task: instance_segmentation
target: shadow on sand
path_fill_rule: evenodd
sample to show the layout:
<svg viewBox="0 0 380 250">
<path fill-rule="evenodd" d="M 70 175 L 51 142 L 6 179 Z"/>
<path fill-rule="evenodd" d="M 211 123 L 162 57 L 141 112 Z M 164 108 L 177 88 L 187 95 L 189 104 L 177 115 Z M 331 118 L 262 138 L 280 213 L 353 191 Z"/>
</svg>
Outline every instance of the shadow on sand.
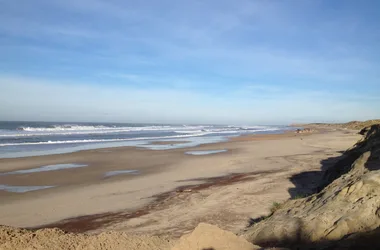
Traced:
<svg viewBox="0 0 380 250">
<path fill-rule="evenodd" d="M 280 241 L 266 242 L 265 244 L 261 244 L 262 249 L 275 248 L 285 249 L 304 250 L 353 250 L 380 249 L 380 239 L 379 241 L 380 233 L 380 228 L 378 228 L 369 232 L 347 235 L 341 239 L 336 241 L 319 241 L 315 242 L 299 241 L 295 242 L 294 239 L 283 239 Z M 302 235 L 302 227 L 299 228 L 298 235 Z"/>
</svg>

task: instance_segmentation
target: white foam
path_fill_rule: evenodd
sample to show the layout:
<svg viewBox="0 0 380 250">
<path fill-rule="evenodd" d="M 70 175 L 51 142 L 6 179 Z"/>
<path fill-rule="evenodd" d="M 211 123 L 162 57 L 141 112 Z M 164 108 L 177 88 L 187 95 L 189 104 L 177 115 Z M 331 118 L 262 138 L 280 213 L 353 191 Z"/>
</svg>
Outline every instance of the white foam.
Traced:
<svg viewBox="0 0 380 250">
<path fill-rule="evenodd" d="M 153 131 L 168 131 L 181 130 L 185 129 L 187 130 L 191 129 L 193 130 L 211 127 L 212 126 L 186 126 L 188 127 L 180 126 L 171 126 L 167 125 L 157 126 L 126 127 L 117 127 L 95 126 L 90 126 L 68 125 L 62 125 L 60 126 L 56 126 L 52 128 L 42 127 L 38 128 L 32 127 L 22 127 L 21 129 L 14 131 L 4 130 L 0 130 L 2 133 L 0 137 L 10 137 L 8 136 L 16 137 L 20 137 L 42 135 L 55 135 L 90 134 L 117 133 L 128 132 Z"/>
<path fill-rule="evenodd" d="M 183 134 L 189 133 L 187 134 L 198 133 L 202 133 L 206 131 L 203 130 L 180 130 L 176 131 L 173 132 Z"/>
<path fill-rule="evenodd" d="M 33 173 L 42 172 L 59 170 L 72 168 L 76 168 L 85 167 L 89 165 L 81 164 L 74 164 L 70 163 L 68 164 L 61 164 L 49 165 L 37 168 L 28 169 L 24 170 L 20 170 L 9 172 L 4 173 L 0 174 L 1 175 L 5 175 L 22 174 Z"/>
<path fill-rule="evenodd" d="M 206 129 L 191 131 L 192 130 L 178 131 L 174 131 L 177 133 L 202 133 L 206 135 L 209 134 L 229 134 L 248 133 L 253 133 L 271 131 L 276 131 L 281 129 L 274 127 L 261 127 L 255 126 L 257 127 L 238 127 L 218 128 Z"/>
<path fill-rule="evenodd" d="M 115 139 L 99 139 L 79 140 L 55 141 L 35 142 L 12 143 L 8 143 L 0 144 L 0 148 L 1 146 L 5 146 L 34 145 L 38 145 L 59 144 L 71 144 L 84 143 L 111 142 L 126 141 L 130 141 L 151 140 L 163 139 L 174 138 L 182 138 L 200 136 L 206 135 L 208 133 L 198 133 L 200 134 L 184 135 L 163 136 L 161 137 L 143 137 L 135 138 Z"/>
<path fill-rule="evenodd" d="M 22 127 L 18 130 L 27 131 L 54 131 L 73 130 L 86 130 L 103 129 L 107 129 L 107 128 L 111 129 L 111 127 L 99 126 L 86 126 L 76 125 L 72 125 L 66 124 L 68 125 L 57 125 L 51 128 L 49 127 Z"/>
<path fill-rule="evenodd" d="M 115 171 L 110 171 L 105 173 L 104 177 L 110 177 L 123 174 L 136 174 L 140 171 L 136 170 L 117 170 Z"/>
<path fill-rule="evenodd" d="M 221 142 L 228 140 L 228 137 L 222 136 L 211 136 L 209 137 L 192 137 L 185 139 L 187 140 L 186 142 L 171 144 L 161 144 L 163 145 L 155 144 L 147 144 L 135 145 L 138 147 L 149 148 L 147 149 L 154 150 L 166 150 L 171 149 L 186 148 L 198 146 L 203 144 L 207 144 Z M 169 141 L 177 141 L 172 139 Z M 166 140 L 159 140 L 162 141 L 168 141 Z"/>
<path fill-rule="evenodd" d="M 226 152 L 228 151 L 224 149 L 222 150 L 209 150 L 193 151 L 189 151 L 184 154 L 199 156 L 204 155 L 214 154 Z"/>
<path fill-rule="evenodd" d="M 27 192 L 40 190 L 55 187 L 53 186 L 14 186 L 4 185 L 0 185 L 0 190 L 3 190 L 9 192 L 19 193 L 23 193 Z"/>
<path fill-rule="evenodd" d="M 231 137 L 247 134 L 264 133 L 272 131 L 279 132 L 289 129 L 287 127 L 261 126 L 238 126 L 232 125 L 228 126 L 210 125 L 174 125 L 152 126 L 145 126 L 135 127 L 131 126 L 115 127 L 109 125 L 99 126 L 88 126 L 64 125 L 61 127 L 57 126 L 53 128 L 31 128 L 38 131 L 0 130 L 0 141 L 4 141 L 0 146 L 0 158 L 10 158 L 43 155 L 67 153 L 83 150 L 127 146 L 132 146 L 143 147 L 154 150 L 163 150 L 177 148 L 193 147 L 202 144 L 218 142 L 223 141 Z M 164 141 L 171 140 L 186 141 L 186 143 L 178 143 L 174 145 L 153 145 L 148 143 L 155 141 Z M 33 141 L 28 139 L 21 139 L 24 136 L 38 136 Z M 104 133 L 115 133 L 110 136 L 100 136 Z M 55 135 L 80 135 L 82 134 L 86 136 L 58 136 Z M 44 131 L 44 129 L 49 129 L 52 131 Z M 55 137 L 47 137 L 52 134 Z M 6 139 L 13 138 L 10 140 Z"/>
<path fill-rule="evenodd" d="M 116 127 L 94 126 L 61 125 L 63 126 L 57 126 L 53 128 L 42 128 L 26 127 L 21 130 L 9 131 L 1 131 L 0 137 L 27 137 L 38 136 L 61 135 L 74 135 L 97 134 L 103 134 L 118 133 L 159 131 L 164 132 L 173 132 L 181 134 L 197 134 L 204 133 L 202 134 L 229 133 L 252 133 L 257 132 L 281 130 L 282 129 L 277 127 L 259 126 L 206 126 L 202 125 L 196 126 L 171 126 L 167 125 L 163 126 L 153 126 L 131 127 Z"/>
</svg>

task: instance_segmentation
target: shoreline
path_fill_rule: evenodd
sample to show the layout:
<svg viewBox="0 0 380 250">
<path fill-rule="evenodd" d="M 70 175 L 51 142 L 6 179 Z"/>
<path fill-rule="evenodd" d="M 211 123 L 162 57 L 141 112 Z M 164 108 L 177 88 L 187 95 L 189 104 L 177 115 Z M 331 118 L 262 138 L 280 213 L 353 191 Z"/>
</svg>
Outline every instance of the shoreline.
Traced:
<svg viewBox="0 0 380 250">
<path fill-rule="evenodd" d="M 263 135 L 272 134 L 274 135 L 292 132 L 295 130 L 283 129 L 285 130 L 256 132 L 251 134 L 230 135 L 224 136 L 225 135 L 212 136 L 193 136 L 178 138 L 158 138 L 153 140 L 149 139 L 138 140 L 140 139 L 132 140 L 128 139 L 114 142 L 102 143 L 100 146 L 98 143 L 82 144 L 75 144 L 71 147 L 48 149 L 39 151 L 17 152 L 9 152 L 1 155 L 0 160 L 5 159 L 13 159 L 35 157 L 55 155 L 75 153 L 83 151 L 107 149 L 129 147 L 153 150 L 167 150 L 185 148 L 195 147 L 208 144 L 211 144 L 228 141 L 232 138 L 236 137 L 256 135 Z"/>
<path fill-rule="evenodd" d="M 231 153 L 232 148 L 230 149 L 225 149 L 225 146 L 233 142 L 243 142 L 267 140 L 274 140 L 296 136 L 302 136 L 291 131 L 285 131 L 281 133 L 256 134 L 242 135 L 228 138 L 224 141 L 208 143 L 192 146 L 180 148 L 156 150 L 134 146 L 124 146 L 108 148 L 101 148 L 85 150 L 81 150 L 73 152 L 47 155 L 33 156 L 14 158 L 0 158 L 0 165 L 3 167 L 0 169 L 0 184 L 12 186 L 17 184 L 17 180 L 13 182 L 12 179 L 17 179 L 18 175 L 12 175 L 7 173 L 29 170 L 40 168 L 45 166 L 66 165 L 82 165 L 87 168 L 92 167 L 97 167 L 100 165 L 98 160 L 90 161 L 91 155 L 96 155 L 102 153 L 109 153 L 114 152 L 117 154 L 121 152 L 129 153 L 140 152 L 145 153 L 154 152 L 159 154 L 167 152 L 178 153 L 192 157 L 196 156 L 201 157 L 207 156 L 212 157 L 214 153 L 199 155 L 186 154 L 187 152 L 200 151 L 220 151 L 214 155 Z M 73 172 L 77 170 L 74 168 L 72 169 L 58 169 L 54 171 L 42 172 L 42 174 L 48 177 L 58 171 Z M 153 166 L 157 169 L 148 168 L 143 170 L 141 174 L 152 174 L 161 170 L 158 166 Z M 0 190 L 0 197 L 16 195 L 21 195 L 10 192 Z M 23 184 L 25 184 L 33 186 L 38 185 L 34 182 L 23 179 Z M 166 145 L 167 141 L 156 141 L 151 145 Z M 96 182 L 107 178 L 105 171 L 103 176 L 99 174 Z M 56 183 L 57 185 L 47 184 L 40 186 L 50 186 L 58 189 L 60 183 Z M 1 181 L 7 178 L 12 181 L 1 182 Z M 128 179 L 128 175 L 123 175 L 124 179 Z M 311 133 L 302 135 L 303 136 L 311 135 Z M 43 192 L 43 188 L 37 191 Z M 45 190 L 44 192 L 48 192 L 51 190 Z M 131 169 L 131 171 L 136 171 L 135 169 Z M 118 177 L 113 177 L 113 179 L 117 179 Z M 84 158 L 88 160 L 83 160 Z"/>
<path fill-rule="evenodd" d="M 309 135 L 322 133 L 326 131 L 316 131 L 310 133 L 298 134 L 293 130 L 277 133 L 251 134 L 230 137 L 226 137 L 225 140 L 221 141 L 206 143 L 193 146 L 163 149 L 153 149 L 137 146 L 126 146 L 108 147 L 92 149 L 86 149 L 65 153 L 19 157 L 4 158 L 0 158 L 0 163 L 2 166 L 0 169 L 0 177 L 8 172 L 28 169 L 42 167 L 40 163 L 33 163 L 36 161 L 41 162 L 45 165 L 74 164 L 89 164 L 89 162 L 80 161 L 74 162 L 67 162 L 55 159 L 58 158 L 69 158 L 78 159 L 77 155 L 86 154 L 108 153 L 112 151 L 136 151 L 134 150 L 150 152 L 163 152 L 167 151 L 174 152 L 199 151 L 208 150 L 224 150 L 223 146 L 231 142 L 244 142 L 251 141 L 272 140 L 300 136 L 309 136 Z M 188 141 L 155 141 L 150 143 L 149 145 L 155 145 L 162 146 L 173 144 L 181 144 Z M 33 162 L 32 164 L 28 164 L 28 167 L 19 168 L 17 163 L 6 166 L 8 162 L 12 162 L 12 161 L 25 163 L 26 162 Z M 228 149 L 227 151 L 220 153 L 228 153 Z M 326 130 L 329 132 L 332 130 Z"/>
<path fill-rule="evenodd" d="M 164 139 L 162 140 L 152 141 L 146 144 L 131 146 L 118 146 L 104 147 L 89 149 L 81 149 L 74 151 L 58 153 L 47 154 L 27 156 L 16 157 L 0 158 L 0 164 L 4 161 L 10 161 L 18 159 L 32 160 L 36 158 L 46 157 L 47 158 L 56 157 L 62 155 L 68 155 L 75 154 L 83 152 L 105 152 L 113 150 L 124 149 L 132 149 L 152 151 L 184 150 L 188 149 L 192 149 L 203 148 L 203 146 L 211 146 L 219 144 L 231 142 L 259 140 L 273 140 L 286 137 L 292 136 L 300 136 L 300 134 L 296 134 L 294 130 L 289 130 L 278 133 L 268 133 L 248 134 L 236 136 L 226 137 L 221 141 L 201 143 L 194 145 L 185 146 L 176 148 L 170 148 L 154 149 L 145 146 L 164 146 L 169 145 L 184 144 L 192 142 L 190 141 L 172 141 L 174 140 L 167 141 Z M 302 136 L 307 136 L 313 134 L 320 133 L 318 132 L 302 134 Z M 3 173 L 3 168 L 0 169 L 0 174 Z"/>
<path fill-rule="evenodd" d="M 0 224 L 25 227 L 57 226 L 63 220 L 67 230 L 71 227 L 75 230 L 81 231 L 84 225 L 74 226 L 78 223 L 91 224 L 91 219 L 96 219 L 100 223 L 98 227 L 89 229 L 92 233 L 115 229 L 125 231 L 131 230 L 145 232 L 151 230 L 156 231 L 155 226 L 141 226 L 139 222 L 143 221 L 157 213 L 159 209 L 172 206 L 194 196 L 211 190 L 228 189 L 235 186 L 259 185 L 263 178 L 272 183 L 276 176 L 286 176 L 288 171 L 284 171 L 284 164 L 275 165 L 271 159 L 277 154 L 276 149 L 283 153 L 291 154 L 294 150 L 284 148 L 288 145 L 297 144 L 297 150 L 304 151 L 298 144 L 305 141 L 305 138 L 327 136 L 318 133 L 306 134 L 297 134 L 291 132 L 282 134 L 251 135 L 236 137 L 226 142 L 206 144 L 191 148 L 191 150 L 208 150 L 227 149 L 227 152 L 202 156 L 184 155 L 189 148 L 174 149 L 161 151 L 127 147 L 83 151 L 67 154 L 14 159 L 8 160 L 12 163 L 8 168 L 19 169 L 20 165 L 27 163 L 30 165 L 50 162 L 54 164 L 67 160 L 84 159 L 92 159 L 91 162 L 81 161 L 90 165 L 86 168 L 70 169 L 33 174 L 35 183 L 38 184 L 38 180 L 71 179 L 75 175 L 76 180 L 67 181 L 60 187 L 22 194 L 8 195 L 0 192 L 4 205 L 0 210 Z M 118 170 L 116 156 L 121 157 L 118 161 L 124 165 L 134 163 L 140 174 L 131 176 L 127 175 L 116 176 L 105 180 L 99 178 L 99 173 L 105 170 Z M 53 205 L 52 209 L 42 209 L 41 213 L 44 217 L 30 218 L 29 213 L 18 208 L 21 204 L 28 207 L 33 211 L 41 206 L 48 207 Z M 81 201 L 86 201 L 84 205 L 73 204 L 70 209 L 59 212 L 54 206 L 55 202 L 59 206 L 67 206 L 64 200 Z M 281 195 L 275 194 L 276 199 L 283 199 L 287 189 L 282 186 Z M 262 214 L 268 207 L 260 205 L 257 212 Z M 280 185 L 290 185 L 286 178 L 282 177 Z M 133 228 L 137 225 L 123 225 L 130 222 L 139 224 L 138 229 Z M 186 225 L 181 229 L 177 229 L 182 233 L 190 225 Z M 16 216 L 21 214 L 21 218 L 12 219 L 8 216 Z M 254 156 L 249 152 L 256 152 L 258 156 Z M 208 169 L 194 166 L 208 166 Z M 259 180 L 254 180 L 256 175 L 260 176 Z M 172 234 L 179 235 L 179 231 Z M 150 155 L 147 161 L 146 154 Z M 20 176 L 11 176 L 16 179 Z M 11 207 L 17 210 L 12 212 Z M 122 200 L 131 201 L 126 203 Z M 217 203 L 215 199 L 212 204 Z"/>
</svg>

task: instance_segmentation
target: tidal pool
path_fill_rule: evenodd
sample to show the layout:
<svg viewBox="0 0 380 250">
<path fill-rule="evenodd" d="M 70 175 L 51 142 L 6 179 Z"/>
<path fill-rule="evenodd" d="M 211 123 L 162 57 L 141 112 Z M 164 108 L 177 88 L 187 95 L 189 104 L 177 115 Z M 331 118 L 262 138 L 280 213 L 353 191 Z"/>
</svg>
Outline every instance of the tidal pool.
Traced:
<svg viewBox="0 0 380 250">
<path fill-rule="evenodd" d="M 222 150 L 207 150 L 193 151 L 189 151 L 185 152 L 185 154 L 192 155 L 197 155 L 195 156 L 204 155 L 214 154 L 226 152 L 228 151 L 224 149 Z"/>
<path fill-rule="evenodd" d="M 40 190 L 55 187 L 53 186 L 14 186 L 4 185 L 0 185 L 0 190 L 3 190 L 9 192 L 19 193 L 23 193 L 27 192 Z"/>
<path fill-rule="evenodd" d="M 110 171 L 105 173 L 104 177 L 110 177 L 123 174 L 138 174 L 139 171 L 137 170 L 117 170 L 115 171 Z"/>
<path fill-rule="evenodd" d="M 22 170 L 18 170 L 4 173 L 0 174 L 1 175 L 5 175 L 22 174 L 35 173 L 39 172 L 52 171 L 65 169 L 76 168 L 85 167 L 89 165 L 83 164 L 67 163 L 69 164 L 61 164 L 49 165 L 36 168 Z"/>
</svg>

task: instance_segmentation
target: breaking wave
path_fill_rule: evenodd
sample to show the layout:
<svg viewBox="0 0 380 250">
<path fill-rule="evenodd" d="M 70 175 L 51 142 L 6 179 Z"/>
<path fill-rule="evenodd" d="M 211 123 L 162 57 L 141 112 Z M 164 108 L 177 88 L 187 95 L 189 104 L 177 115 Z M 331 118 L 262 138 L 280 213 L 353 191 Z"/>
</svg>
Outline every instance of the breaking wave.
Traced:
<svg viewBox="0 0 380 250">
<path fill-rule="evenodd" d="M 33 122 L 25 123 L 5 124 L 0 122 L 0 153 L 15 152 L 26 150 L 34 150 L 63 147 L 73 147 L 69 144 L 97 144 L 126 141 L 131 142 L 151 141 L 183 138 L 206 137 L 223 137 L 236 136 L 245 134 L 264 133 L 274 131 L 283 131 L 288 128 L 281 126 L 241 126 L 231 125 L 227 126 L 219 125 L 163 125 L 141 124 L 123 124 L 79 123 L 75 124 L 39 123 Z M 30 146 L 27 148 L 17 146 Z"/>
<path fill-rule="evenodd" d="M 66 135 L 73 135 L 96 134 L 125 133 L 132 132 L 148 132 L 150 131 L 155 132 L 166 131 L 170 132 L 171 131 L 185 129 L 189 132 L 189 129 L 194 129 L 188 133 L 193 133 L 192 131 L 201 129 L 206 128 L 212 126 L 171 126 L 167 125 L 159 126 L 149 126 L 133 127 L 101 126 L 89 126 L 67 125 L 58 125 L 60 126 L 48 127 L 20 127 L 15 130 L 0 130 L 0 137 L 28 137 L 33 136 Z"/>
<path fill-rule="evenodd" d="M 179 134 L 195 134 L 199 133 L 216 134 L 216 133 L 225 134 L 257 132 L 272 131 L 281 130 L 277 127 L 259 126 L 227 126 L 223 127 L 215 126 L 205 126 L 201 125 L 197 126 L 172 126 L 168 125 L 160 126 L 152 126 L 130 127 L 102 126 L 104 125 L 96 126 L 63 125 L 51 127 L 20 127 L 15 130 L 0 130 L 0 137 L 27 137 L 40 136 L 63 135 L 61 136 L 70 135 L 85 135 L 108 134 L 148 132 L 173 132 Z"/>
<path fill-rule="evenodd" d="M 78 140 L 56 141 L 48 141 L 32 142 L 12 143 L 8 143 L 0 144 L 0 147 L 5 146 L 9 146 L 28 145 L 37 145 L 58 144 L 68 144 L 89 143 L 98 143 L 111 142 L 126 141 L 130 141 L 151 140 L 167 139 L 184 138 L 189 137 L 202 136 L 206 134 L 194 134 L 192 135 L 181 135 L 171 136 L 149 137 L 130 138 L 108 139 L 98 139 Z"/>
</svg>

